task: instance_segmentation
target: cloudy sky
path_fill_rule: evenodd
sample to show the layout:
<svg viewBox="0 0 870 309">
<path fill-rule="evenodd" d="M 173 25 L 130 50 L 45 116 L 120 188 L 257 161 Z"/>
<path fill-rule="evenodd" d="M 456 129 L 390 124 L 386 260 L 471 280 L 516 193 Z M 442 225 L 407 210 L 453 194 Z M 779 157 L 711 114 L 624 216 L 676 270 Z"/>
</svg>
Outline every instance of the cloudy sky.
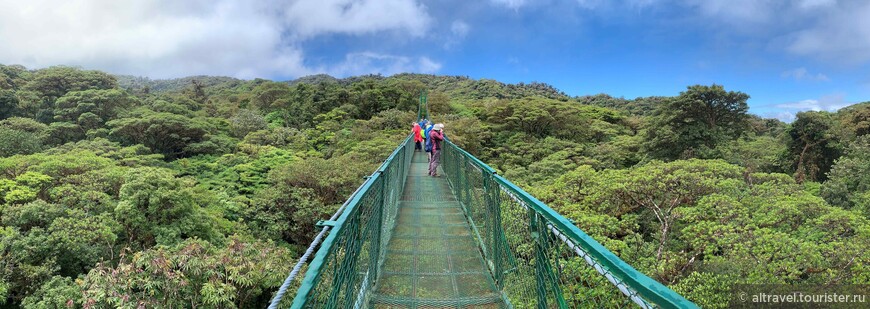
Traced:
<svg viewBox="0 0 870 309">
<path fill-rule="evenodd" d="M 0 0 L 0 64 L 22 64 L 32 69 L 61 64 L 155 78 L 167 78 L 201 74 L 284 80 L 322 72 L 341 77 L 372 73 L 416 72 L 489 78 L 507 82 L 546 82 L 572 95 L 604 93 L 629 98 L 653 95 L 676 95 L 688 85 L 717 83 L 750 94 L 751 113 L 788 120 L 798 110 L 833 110 L 848 104 L 870 100 L 870 1 L 860 0 L 465 0 L 77 0 Z"/>
</svg>

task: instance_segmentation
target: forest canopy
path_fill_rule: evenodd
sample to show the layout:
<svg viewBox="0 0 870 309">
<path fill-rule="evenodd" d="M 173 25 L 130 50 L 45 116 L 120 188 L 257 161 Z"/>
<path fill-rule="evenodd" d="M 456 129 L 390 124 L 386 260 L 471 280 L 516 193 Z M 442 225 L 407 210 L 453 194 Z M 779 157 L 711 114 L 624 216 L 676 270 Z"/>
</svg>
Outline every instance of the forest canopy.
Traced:
<svg viewBox="0 0 870 309">
<path fill-rule="evenodd" d="M 249 80 L 201 76 L 167 80 L 152 80 L 63 66 L 34 70 L 15 65 L 0 65 L 0 263 L 0 304 L 9 307 L 44 308 L 89 307 L 264 307 L 315 233 L 315 222 L 329 217 L 410 131 L 421 90 L 427 90 L 432 119 L 445 124 L 452 140 L 549 205 L 631 265 L 705 308 L 724 308 L 734 283 L 814 284 L 870 284 L 870 129 L 870 101 L 833 112 L 801 112 L 792 124 L 748 114 L 749 94 L 721 85 L 691 85 L 673 97 L 617 98 L 604 94 L 572 97 L 544 83 L 506 84 L 494 80 L 415 74 L 357 76 L 341 79 L 319 74 L 290 81 Z"/>
</svg>

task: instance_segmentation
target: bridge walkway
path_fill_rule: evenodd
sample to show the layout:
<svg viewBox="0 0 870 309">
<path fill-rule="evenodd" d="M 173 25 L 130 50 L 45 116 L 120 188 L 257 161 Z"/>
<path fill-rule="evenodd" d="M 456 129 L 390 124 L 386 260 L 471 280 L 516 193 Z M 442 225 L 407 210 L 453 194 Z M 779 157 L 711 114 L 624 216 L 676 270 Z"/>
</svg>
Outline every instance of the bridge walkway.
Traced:
<svg viewBox="0 0 870 309">
<path fill-rule="evenodd" d="M 461 204 L 453 194 L 443 172 L 439 169 L 440 177 L 428 177 L 428 162 L 426 153 L 415 151 L 399 206 L 396 224 L 389 242 L 380 280 L 373 290 L 372 307 L 377 308 L 500 308 L 504 307 L 501 295 L 497 288 L 480 252 L 478 241 L 464 214 Z"/>
</svg>

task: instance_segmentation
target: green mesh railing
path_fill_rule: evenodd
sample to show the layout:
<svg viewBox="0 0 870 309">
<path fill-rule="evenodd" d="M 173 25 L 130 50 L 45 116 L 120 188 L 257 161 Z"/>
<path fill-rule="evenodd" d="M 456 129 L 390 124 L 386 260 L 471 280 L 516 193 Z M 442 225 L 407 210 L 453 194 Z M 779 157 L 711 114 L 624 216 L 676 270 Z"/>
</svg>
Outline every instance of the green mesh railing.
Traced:
<svg viewBox="0 0 870 309">
<path fill-rule="evenodd" d="M 309 266 L 302 283 L 292 304 L 292 308 L 357 308 L 366 307 L 371 295 L 370 291 L 377 278 L 395 222 L 398 204 L 404 189 L 406 177 L 414 149 L 409 135 L 374 173 L 364 182 L 357 194 L 353 196 L 340 216 L 334 221 L 327 221 L 320 224 L 334 226 L 321 245 Z"/>
<path fill-rule="evenodd" d="M 694 304 L 657 282 L 637 271 L 547 206 L 499 175 L 491 168 L 452 143 L 445 141 L 441 170 L 447 179 L 427 177 L 425 153 L 415 153 L 410 137 L 404 140 L 375 173 L 371 175 L 350 199 L 335 221 L 325 221 L 320 224 L 333 227 L 312 260 L 291 308 L 604 308 L 639 306 L 643 308 L 698 308 Z"/>
<path fill-rule="evenodd" d="M 461 203 L 478 239 L 481 251 L 498 288 L 503 291 L 508 306 L 519 308 L 603 308 L 630 307 L 632 302 L 643 308 L 698 308 L 694 304 L 663 285 L 639 272 L 616 256 L 578 228 L 571 222 L 500 175 L 487 165 L 449 141 L 445 141 L 442 159 L 444 169 L 454 194 Z"/>
</svg>

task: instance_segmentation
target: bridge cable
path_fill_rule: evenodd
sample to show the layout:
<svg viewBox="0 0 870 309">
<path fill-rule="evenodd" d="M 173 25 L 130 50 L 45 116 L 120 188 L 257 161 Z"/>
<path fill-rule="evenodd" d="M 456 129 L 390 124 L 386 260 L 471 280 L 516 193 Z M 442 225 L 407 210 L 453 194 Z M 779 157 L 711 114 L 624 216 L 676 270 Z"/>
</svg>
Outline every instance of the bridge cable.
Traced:
<svg viewBox="0 0 870 309">
<path fill-rule="evenodd" d="M 322 240 L 325 235 L 331 228 L 331 226 L 324 226 L 322 229 L 312 242 L 303 255 L 293 268 L 289 275 L 282 284 L 267 309 L 276 309 L 290 285 L 300 271 L 302 267 L 308 260 Z M 328 220 L 333 221 L 338 218 L 355 195 L 357 195 L 363 186 L 363 184 L 357 188 L 336 212 Z"/>
<path fill-rule="evenodd" d="M 276 309 L 286 293 L 290 285 L 298 275 L 302 267 L 308 260 L 323 239 L 326 234 L 331 228 L 331 226 L 324 226 L 309 246 L 284 281 L 271 301 L 267 309 Z M 425 118 L 429 119 L 429 111 L 427 99 L 427 91 L 422 89 L 418 106 L 418 121 L 425 111 Z M 364 184 L 356 189 L 336 212 L 328 219 L 332 222 L 338 218 L 355 195 L 357 195 L 362 188 Z"/>
</svg>

